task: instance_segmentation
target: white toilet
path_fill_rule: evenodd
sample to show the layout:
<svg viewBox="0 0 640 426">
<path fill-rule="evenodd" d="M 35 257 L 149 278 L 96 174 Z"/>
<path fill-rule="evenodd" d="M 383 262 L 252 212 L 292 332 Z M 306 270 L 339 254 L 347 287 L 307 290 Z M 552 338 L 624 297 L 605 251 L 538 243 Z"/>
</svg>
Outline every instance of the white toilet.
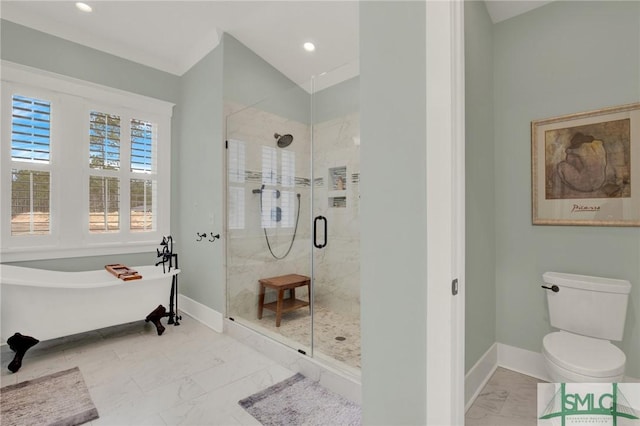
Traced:
<svg viewBox="0 0 640 426">
<path fill-rule="evenodd" d="M 560 330 L 544 336 L 542 353 L 552 382 L 561 383 L 585 382 L 598 383 L 607 383 L 622 382 L 625 370 L 626 356 L 622 351 L 610 342 L 622 340 L 631 285 L 629 281 L 552 272 L 545 272 L 543 276 L 548 302 L 551 326 Z"/>
</svg>

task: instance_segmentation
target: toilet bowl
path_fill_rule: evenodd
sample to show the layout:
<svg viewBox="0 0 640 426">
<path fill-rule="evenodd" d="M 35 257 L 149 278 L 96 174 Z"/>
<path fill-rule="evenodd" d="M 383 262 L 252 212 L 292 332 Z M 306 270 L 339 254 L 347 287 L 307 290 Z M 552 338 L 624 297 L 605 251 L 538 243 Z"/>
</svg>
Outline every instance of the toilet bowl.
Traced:
<svg viewBox="0 0 640 426">
<path fill-rule="evenodd" d="M 553 382 L 560 383 L 586 382 L 591 383 L 617 383 L 623 380 L 626 362 L 626 356 L 620 349 L 607 340 L 591 338 L 563 331 L 549 333 L 544 337 L 542 352 L 547 370 Z"/>
<path fill-rule="evenodd" d="M 623 338 L 628 298 L 631 288 L 630 281 L 570 274 L 548 272 L 543 275 L 548 302 L 550 325 L 558 330 L 544 336 L 542 344 L 542 353 L 548 373 L 553 382 L 560 383 L 586 382 L 595 383 L 615 383 L 623 381 L 626 362 L 626 355 L 610 341 L 619 341 Z"/>
</svg>

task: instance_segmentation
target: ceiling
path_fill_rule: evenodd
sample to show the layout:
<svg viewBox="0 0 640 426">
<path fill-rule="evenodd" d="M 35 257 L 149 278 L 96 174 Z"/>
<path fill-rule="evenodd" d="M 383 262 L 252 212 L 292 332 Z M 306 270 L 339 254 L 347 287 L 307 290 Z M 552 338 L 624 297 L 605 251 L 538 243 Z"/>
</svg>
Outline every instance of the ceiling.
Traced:
<svg viewBox="0 0 640 426">
<path fill-rule="evenodd" d="M 94 10 L 89 13 L 79 11 L 72 1 L 37 1 L 25 0 L 13 1 L 1 0 L 0 5 L 0 17 L 13 22 L 177 75 L 182 75 L 201 59 L 219 43 L 223 32 L 229 33 L 293 81 L 300 84 L 307 82 L 311 76 L 339 68 L 340 70 L 329 74 L 334 83 L 358 74 L 359 1 L 298 0 L 294 1 L 215 1 L 159 1 L 85 0 Z M 485 2 L 493 21 L 498 22 L 544 4 L 549 1 L 508 1 L 490 0 Z M 301 47 L 305 41 L 314 41 L 317 50 L 309 54 Z M 328 78 L 324 86 L 332 84 Z"/>
</svg>

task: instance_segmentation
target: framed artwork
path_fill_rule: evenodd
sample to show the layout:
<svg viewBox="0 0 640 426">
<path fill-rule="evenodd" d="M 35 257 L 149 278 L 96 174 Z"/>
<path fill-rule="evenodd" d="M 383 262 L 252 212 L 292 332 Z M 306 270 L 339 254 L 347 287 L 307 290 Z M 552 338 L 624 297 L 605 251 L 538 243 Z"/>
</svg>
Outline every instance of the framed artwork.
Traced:
<svg viewBox="0 0 640 426">
<path fill-rule="evenodd" d="M 532 148 L 532 222 L 536 225 L 640 226 L 640 103 L 532 121 L 531 126 Z"/>
</svg>

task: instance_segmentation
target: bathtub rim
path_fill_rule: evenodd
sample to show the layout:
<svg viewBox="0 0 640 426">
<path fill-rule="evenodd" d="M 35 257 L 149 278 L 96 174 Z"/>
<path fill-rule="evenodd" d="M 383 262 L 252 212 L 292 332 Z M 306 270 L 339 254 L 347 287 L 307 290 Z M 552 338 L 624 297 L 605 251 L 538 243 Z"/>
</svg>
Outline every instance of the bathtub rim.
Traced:
<svg viewBox="0 0 640 426">
<path fill-rule="evenodd" d="M 8 285 L 53 288 L 88 289 L 124 285 L 132 286 L 137 282 L 154 280 L 172 276 L 180 273 L 180 269 L 173 268 L 164 274 L 162 266 L 144 265 L 131 267 L 143 276 L 140 280 L 124 281 L 117 278 L 105 269 L 99 270 L 69 272 L 12 265 L 0 264 L 0 282 L 1 286 Z"/>
</svg>

